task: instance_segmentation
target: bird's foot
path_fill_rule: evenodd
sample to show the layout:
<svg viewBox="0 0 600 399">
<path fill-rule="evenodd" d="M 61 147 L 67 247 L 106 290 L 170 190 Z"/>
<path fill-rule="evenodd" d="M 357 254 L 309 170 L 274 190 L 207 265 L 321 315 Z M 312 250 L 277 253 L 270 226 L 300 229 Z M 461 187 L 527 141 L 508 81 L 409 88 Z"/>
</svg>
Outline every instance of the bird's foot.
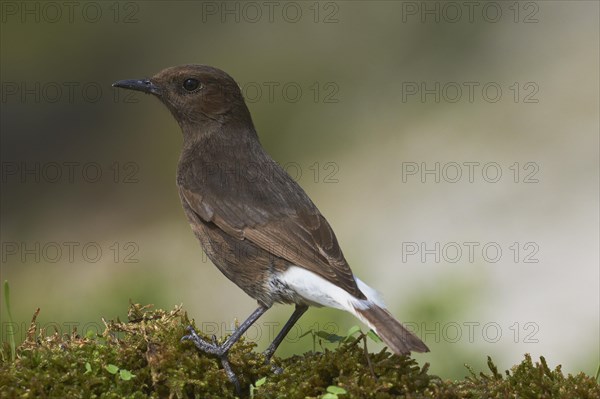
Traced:
<svg viewBox="0 0 600 399">
<path fill-rule="evenodd" d="M 216 356 L 220 358 L 226 354 L 222 347 L 217 344 L 215 335 L 212 336 L 212 343 L 205 340 L 200 337 L 196 332 L 192 326 L 188 326 L 186 330 L 190 333 L 182 337 L 181 340 L 182 342 L 187 340 L 192 341 L 199 350 L 205 353 L 211 354 Z"/>
<path fill-rule="evenodd" d="M 188 340 L 194 343 L 195 346 L 201 351 L 218 357 L 224 369 L 227 376 L 234 386 L 239 396 L 241 389 L 239 381 L 232 369 L 228 359 L 228 349 L 224 349 L 224 345 L 218 345 L 216 336 L 212 335 L 212 343 L 201 338 L 196 332 L 192 326 L 188 326 L 186 330 L 190 333 L 182 337 L 181 342 Z"/>
</svg>

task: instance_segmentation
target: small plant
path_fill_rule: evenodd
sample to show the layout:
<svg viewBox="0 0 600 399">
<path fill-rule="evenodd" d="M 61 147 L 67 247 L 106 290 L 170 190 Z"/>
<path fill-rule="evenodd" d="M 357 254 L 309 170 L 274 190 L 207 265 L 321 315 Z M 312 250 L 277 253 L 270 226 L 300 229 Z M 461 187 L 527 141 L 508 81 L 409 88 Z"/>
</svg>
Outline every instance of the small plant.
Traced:
<svg viewBox="0 0 600 399">
<path fill-rule="evenodd" d="M 346 390 L 340 387 L 336 386 L 328 386 L 327 389 L 327 393 L 323 395 L 321 399 L 338 399 L 340 394 L 341 395 L 347 394 Z"/>
<path fill-rule="evenodd" d="M 250 385 L 250 398 L 254 398 L 255 392 L 256 390 L 266 382 L 266 377 L 263 377 L 258 380 L 252 385 Z"/>
<path fill-rule="evenodd" d="M 117 372 L 119 377 L 119 378 L 124 381 L 128 381 L 135 377 L 136 376 L 129 371 L 125 369 L 121 369 L 117 366 L 112 364 L 108 364 L 110 365 L 105 366 L 105 370 L 107 370 L 110 374 L 117 375 Z M 86 363 L 86 374 L 89 370 L 91 373 L 91 365 L 88 369 L 89 363 Z"/>
<path fill-rule="evenodd" d="M 356 325 L 355 325 L 351 327 L 350 327 L 346 334 L 346 335 L 343 339 L 344 342 L 350 341 L 357 333 L 360 333 L 359 339 L 366 337 L 370 338 L 373 342 L 379 343 L 383 342 L 379 336 L 377 335 L 375 331 L 371 329 L 365 334 L 361 330 L 360 326 Z"/>
</svg>

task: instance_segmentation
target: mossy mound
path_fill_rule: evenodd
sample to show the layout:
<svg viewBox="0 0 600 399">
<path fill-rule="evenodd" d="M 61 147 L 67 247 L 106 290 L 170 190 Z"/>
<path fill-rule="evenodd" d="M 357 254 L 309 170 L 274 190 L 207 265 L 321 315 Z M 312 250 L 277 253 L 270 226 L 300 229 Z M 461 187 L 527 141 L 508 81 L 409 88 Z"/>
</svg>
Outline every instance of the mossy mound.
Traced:
<svg viewBox="0 0 600 399">
<path fill-rule="evenodd" d="M 235 398 L 235 391 L 215 357 L 200 354 L 190 342 L 179 342 L 190 322 L 185 312 L 179 307 L 169 312 L 131 304 L 127 322 L 114 321 L 105 322 L 106 328 L 101 336 L 79 337 L 75 331 L 70 336 L 48 335 L 31 328 L 27 338 L 16 351 L 16 360 L 11 360 L 9 344 L 4 344 L 0 364 L 0 398 L 35 398 L 39 397 L 84 398 Z M 263 356 L 253 350 L 255 345 L 242 339 L 230 351 L 230 361 L 242 384 L 244 395 L 258 398 L 424 398 L 600 398 L 600 387 L 595 379 L 584 374 L 564 376 L 559 366 L 551 370 L 544 359 L 534 363 L 528 354 L 522 363 L 501 375 L 488 357 L 489 374 L 471 372 L 469 377 L 460 381 L 443 380 L 428 373 L 428 363 L 421 367 L 411 358 L 392 355 L 385 351 L 373 354 L 366 351 L 365 336 L 361 334 L 331 351 L 310 353 L 285 359 L 274 358 L 272 364 L 283 367 L 283 373 L 274 373 L 272 365 L 265 365 Z M 250 386 L 257 381 L 263 382 L 256 388 Z"/>
</svg>

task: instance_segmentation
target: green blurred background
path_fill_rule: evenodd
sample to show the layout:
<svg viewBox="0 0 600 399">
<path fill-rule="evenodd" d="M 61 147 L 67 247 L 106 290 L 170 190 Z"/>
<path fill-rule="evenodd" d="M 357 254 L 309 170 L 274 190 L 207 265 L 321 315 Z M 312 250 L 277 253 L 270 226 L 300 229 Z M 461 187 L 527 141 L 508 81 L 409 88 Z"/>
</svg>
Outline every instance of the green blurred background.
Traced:
<svg viewBox="0 0 600 399">
<path fill-rule="evenodd" d="M 465 362 L 481 370 L 488 354 L 506 369 L 528 352 L 572 372 L 594 373 L 599 361 L 598 155 L 599 107 L 599 6 L 597 2 L 397 2 L 338 1 L 334 2 L 95 2 L 3 2 L 1 31 L 2 279 L 10 281 L 13 317 L 21 341 L 34 310 L 41 306 L 39 323 L 50 331 L 102 329 L 101 318 L 125 318 L 129 300 L 169 309 L 180 302 L 207 333 L 226 334 L 235 319 L 244 320 L 256 303 L 222 276 L 204 256 L 181 210 L 174 179 L 181 139 L 177 124 L 158 100 L 139 94 L 129 96 L 110 87 L 115 80 L 150 76 L 163 68 L 184 63 L 203 63 L 224 69 L 241 84 L 264 146 L 301 184 L 329 220 L 355 273 L 382 293 L 391 311 L 425 339 L 432 353 L 414 356 L 441 376 L 460 378 L 466 374 Z M 311 309 L 277 353 L 285 357 L 312 349 L 312 339 L 297 336 L 313 327 L 343 334 L 358 321 L 338 310 Z M 248 334 L 262 350 L 293 309 L 277 305 Z M 6 340 L 7 318 L 3 295 L 1 340 Z M 440 176 L 419 173 L 438 164 Z M 476 162 L 472 182 L 465 163 Z M 497 169 L 503 176 L 494 183 Z"/>
</svg>

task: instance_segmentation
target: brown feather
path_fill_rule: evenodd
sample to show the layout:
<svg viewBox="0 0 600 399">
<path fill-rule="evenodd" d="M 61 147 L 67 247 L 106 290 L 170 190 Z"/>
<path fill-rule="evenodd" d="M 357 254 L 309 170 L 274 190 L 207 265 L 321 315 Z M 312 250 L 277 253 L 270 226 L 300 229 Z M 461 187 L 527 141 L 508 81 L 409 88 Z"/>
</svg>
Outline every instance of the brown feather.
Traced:
<svg viewBox="0 0 600 399">
<path fill-rule="evenodd" d="M 403 326 L 386 310 L 374 304 L 372 304 L 368 309 L 356 309 L 356 312 L 367 321 L 370 326 L 376 331 L 379 336 L 395 354 L 408 354 L 412 351 L 417 352 L 429 352 L 429 348 L 415 335 Z"/>
</svg>

